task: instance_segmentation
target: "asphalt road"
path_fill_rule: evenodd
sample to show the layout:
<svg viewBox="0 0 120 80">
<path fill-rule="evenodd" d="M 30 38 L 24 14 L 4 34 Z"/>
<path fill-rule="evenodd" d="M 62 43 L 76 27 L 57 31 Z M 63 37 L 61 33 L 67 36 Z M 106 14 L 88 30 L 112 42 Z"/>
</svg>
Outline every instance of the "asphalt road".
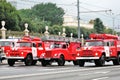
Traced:
<svg viewBox="0 0 120 80">
<path fill-rule="evenodd" d="M 13 67 L 8 66 L 6 63 L 4 63 L 0 64 L 0 80 L 120 80 L 120 65 L 116 66 L 113 65 L 112 62 L 106 63 L 106 65 L 102 67 L 95 67 L 95 65 L 91 63 L 87 63 L 86 62 L 85 67 L 74 66 L 71 61 L 71 63 L 66 62 L 65 66 L 57 66 L 57 64 L 55 63 L 50 66 L 44 67 L 41 66 L 40 62 L 37 62 L 39 63 L 35 66 L 26 66 L 22 63 L 18 63 Z"/>
</svg>

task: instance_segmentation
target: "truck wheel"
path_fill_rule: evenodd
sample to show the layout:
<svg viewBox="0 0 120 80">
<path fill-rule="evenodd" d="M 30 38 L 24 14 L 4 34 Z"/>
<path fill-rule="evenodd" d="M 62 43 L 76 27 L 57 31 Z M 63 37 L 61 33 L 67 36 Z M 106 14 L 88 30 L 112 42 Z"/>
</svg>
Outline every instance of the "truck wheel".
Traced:
<svg viewBox="0 0 120 80">
<path fill-rule="evenodd" d="M 58 60 L 58 66 L 64 66 L 65 62 L 64 57 L 62 54 Z"/>
<path fill-rule="evenodd" d="M 104 66 L 105 64 L 105 55 L 102 55 L 100 59 L 99 60 L 95 60 L 95 65 L 98 66 Z"/>
<path fill-rule="evenodd" d="M 79 66 L 82 67 L 84 66 L 85 62 L 84 60 L 79 60 L 78 63 Z"/>
<path fill-rule="evenodd" d="M 78 65 L 78 60 L 76 60 L 74 61 L 73 62 L 74 65 Z"/>
<path fill-rule="evenodd" d="M 41 62 L 42 66 L 47 66 L 47 61 L 46 60 L 42 60 Z"/>
<path fill-rule="evenodd" d="M 118 54 L 117 58 L 113 60 L 113 64 L 116 65 L 120 65 L 120 54 Z"/>
<path fill-rule="evenodd" d="M 38 60 L 33 60 L 32 63 L 32 65 L 36 65 L 37 61 Z"/>
<path fill-rule="evenodd" d="M 8 60 L 8 64 L 9 66 L 13 66 L 15 64 L 15 60 L 9 59 Z"/>
<path fill-rule="evenodd" d="M 25 65 L 27 66 L 31 66 L 33 61 L 33 60 L 31 55 L 27 55 L 27 57 L 25 59 Z"/>
</svg>

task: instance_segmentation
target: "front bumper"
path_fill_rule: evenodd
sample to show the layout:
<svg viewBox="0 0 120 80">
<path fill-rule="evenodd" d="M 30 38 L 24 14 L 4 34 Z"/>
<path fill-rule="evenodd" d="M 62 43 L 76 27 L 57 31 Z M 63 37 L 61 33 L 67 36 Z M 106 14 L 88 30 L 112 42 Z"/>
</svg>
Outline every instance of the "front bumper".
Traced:
<svg viewBox="0 0 120 80">
<path fill-rule="evenodd" d="M 6 59 L 24 59 L 24 57 L 6 57 Z"/>
<path fill-rule="evenodd" d="M 42 60 L 52 61 L 55 61 L 59 59 L 57 58 L 39 58 L 40 62 Z"/>
<path fill-rule="evenodd" d="M 0 53 L 0 57 L 2 60 L 6 59 L 6 57 L 4 53 Z"/>
<path fill-rule="evenodd" d="M 99 57 L 76 57 L 77 60 L 90 60 L 99 59 Z"/>
</svg>

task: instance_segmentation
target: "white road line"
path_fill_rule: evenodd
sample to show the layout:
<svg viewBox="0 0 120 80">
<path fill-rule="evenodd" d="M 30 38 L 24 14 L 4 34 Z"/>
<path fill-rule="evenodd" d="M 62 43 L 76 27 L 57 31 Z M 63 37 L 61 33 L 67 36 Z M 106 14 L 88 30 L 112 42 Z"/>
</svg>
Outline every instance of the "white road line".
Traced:
<svg viewBox="0 0 120 80">
<path fill-rule="evenodd" d="M 109 71 L 102 71 L 98 72 L 93 72 L 92 74 L 90 73 L 85 74 L 87 73 L 83 74 L 81 74 L 82 76 L 86 75 L 84 76 L 88 75 L 99 74 L 105 74 L 111 72 Z M 79 75 L 80 75 L 80 74 L 79 73 Z"/>
<path fill-rule="evenodd" d="M 62 70 L 55 72 L 49 72 L 39 73 L 25 74 L 16 75 L 4 76 L 0 76 L 0 79 L 4 79 L 15 78 L 23 77 L 36 76 L 46 75 L 55 74 L 66 73 L 70 72 L 69 73 L 82 71 L 95 70 L 104 69 L 108 69 L 108 67 L 101 67 L 97 68 L 93 68 L 87 69 L 83 69 L 69 70 L 64 70 L 66 71 Z M 114 66 L 109 68 L 109 69 L 112 68 L 116 68 L 120 66 Z"/>
<path fill-rule="evenodd" d="M 38 70 L 36 71 L 47 71 L 60 70 L 67 70 L 72 68 L 55 68 L 57 69 L 53 68 L 55 69 L 51 68 L 37 68 Z M 26 68 L 19 68 L 15 67 L 14 69 L 14 67 L 10 68 L 7 68 L 3 67 L 5 68 L 0 68 L 0 71 L 9 70 L 26 70 Z M 29 69 L 30 69 L 30 68 L 29 67 Z"/>
<path fill-rule="evenodd" d="M 100 77 L 102 78 L 91 79 L 94 80 L 104 80 L 110 77 Z"/>
<path fill-rule="evenodd" d="M 103 74 L 110 73 L 110 71 L 101 71 L 99 72 L 94 72 L 97 73 L 102 73 Z"/>
</svg>

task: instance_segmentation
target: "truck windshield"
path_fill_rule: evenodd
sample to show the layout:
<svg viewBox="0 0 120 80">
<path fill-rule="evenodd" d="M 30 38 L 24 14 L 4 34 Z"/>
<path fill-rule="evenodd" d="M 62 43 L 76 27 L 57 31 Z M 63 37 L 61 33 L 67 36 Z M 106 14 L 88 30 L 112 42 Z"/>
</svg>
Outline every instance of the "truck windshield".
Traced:
<svg viewBox="0 0 120 80">
<path fill-rule="evenodd" d="M 45 47 L 48 48 L 52 48 L 50 49 L 55 48 L 60 48 L 62 46 L 58 43 L 50 42 L 45 42 Z"/>
<path fill-rule="evenodd" d="M 31 47 L 33 45 L 31 43 L 27 42 L 21 42 L 17 43 L 17 46 L 20 47 Z"/>
<path fill-rule="evenodd" d="M 85 46 L 103 46 L 103 42 L 101 41 L 95 41 L 93 42 L 87 42 L 86 41 Z"/>
<path fill-rule="evenodd" d="M 0 41 L 0 46 L 11 46 L 11 42 L 9 41 Z"/>
</svg>

